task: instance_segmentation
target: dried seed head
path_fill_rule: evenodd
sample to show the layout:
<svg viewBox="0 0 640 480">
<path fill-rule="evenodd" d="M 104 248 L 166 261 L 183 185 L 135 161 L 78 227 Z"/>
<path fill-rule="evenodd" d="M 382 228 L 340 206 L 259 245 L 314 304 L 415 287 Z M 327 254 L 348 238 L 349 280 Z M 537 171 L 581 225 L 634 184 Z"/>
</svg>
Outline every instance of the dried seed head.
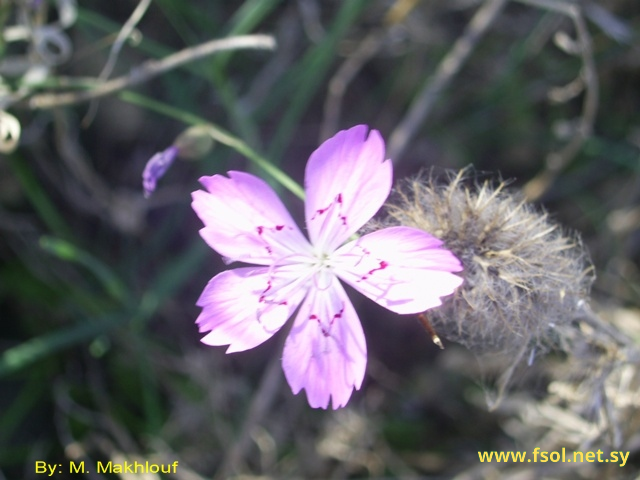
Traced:
<svg viewBox="0 0 640 480">
<path fill-rule="evenodd" d="M 594 275 L 587 253 L 576 235 L 570 235 L 550 219 L 547 213 L 527 203 L 517 194 L 508 190 L 504 182 L 495 185 L 489 181 L 479 184 L 470 178 L 470 169 L 465 169 L 456 174 L 449 174 L 442 181 L 429 174 L 405 182 L 387 207 L 388 218 L 383 223 L 418 227 L 442 239 L 463 263 L 465 283 L 451 296 L 446 298 L 442 306 L 429 312 L 437 332 L 448 340 L 460 343 L 476 353 L 492 353 L 507 354 L 515 364 L 530 355 L 557 343 L 557 328 L 575 319 L 580 302 L 587 298 Z"/>
</svg>

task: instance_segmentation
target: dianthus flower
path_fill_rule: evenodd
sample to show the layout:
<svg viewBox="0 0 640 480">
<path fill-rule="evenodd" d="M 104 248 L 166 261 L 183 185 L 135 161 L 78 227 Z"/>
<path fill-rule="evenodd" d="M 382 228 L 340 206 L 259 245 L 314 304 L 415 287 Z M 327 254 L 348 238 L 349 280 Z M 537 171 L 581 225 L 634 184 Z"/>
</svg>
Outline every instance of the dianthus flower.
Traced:
<svg viewBox="0 0 640 480">
<path fill-rule="evenodd" d="M 310 157 L 305 170 L 305 216 L 309 241 L 301 232 L 276 194 L 263 180 L 246 173 L 230 171 L 227 177 L 219 175 L 201 177 L 200 181 L 207 191 L 194 191 L 192 207 L 206 226 L 199 231 L 203 239 L 229 263 L 235 261 L 258 265 L 223 271 L 210 280 L 196 304 L 203 309 L 196 322 L 201 332 L 209 332 L 201 341 L 209 345 L 229 345 L 227 353 L 247 350 L 263 343 L 278 331 L 297 309 L 297 315 L 285 343 L 282 361 L 284 373 L 294 394 L 305 388 L 309 405 L 326 409 L 331 398 L 334 410 L 347 404 L 354 388 L 359 390 L 364 377 L 367 354 L 364 336 L 359 319 L 339 279 L 391 311 L 402 314 L 418 313 L 441 304 L 440 297 L 451 294 L 463 279 L 451 273 L 463 270 L 459 260 L 438 239 L 419 229 L 400 226 L 382 229 L 348 241 L 380 208 L 390 193 L 392 178 L 392 164 L 385 157 L 384 142 L 378 131 L 360 125 L 339 133 L 322 144 Z"/>
</svg>

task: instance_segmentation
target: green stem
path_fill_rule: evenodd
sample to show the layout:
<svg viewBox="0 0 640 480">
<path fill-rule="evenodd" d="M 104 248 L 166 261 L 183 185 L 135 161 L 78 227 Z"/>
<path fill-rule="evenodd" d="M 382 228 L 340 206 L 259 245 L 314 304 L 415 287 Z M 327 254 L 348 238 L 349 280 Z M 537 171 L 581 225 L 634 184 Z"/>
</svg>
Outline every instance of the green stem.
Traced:
<svg viewBox="0 0 640 480">
<path fill-rule="evenodd" d="M 298 183 L 240 139 L 234 136 L 228 132 L 198 116 L 170 106 L 130 91 L 123 91 L 118 95 L 121 99 L 127 102 L 132 103 L 181 121 L 187 124 L 205 126 L 213 139 L 233 149 L 246 157 L 263 170 L 275 180 L 299 198 L 303 200 L 305 196 L 303 188 Z"/>
</svg>

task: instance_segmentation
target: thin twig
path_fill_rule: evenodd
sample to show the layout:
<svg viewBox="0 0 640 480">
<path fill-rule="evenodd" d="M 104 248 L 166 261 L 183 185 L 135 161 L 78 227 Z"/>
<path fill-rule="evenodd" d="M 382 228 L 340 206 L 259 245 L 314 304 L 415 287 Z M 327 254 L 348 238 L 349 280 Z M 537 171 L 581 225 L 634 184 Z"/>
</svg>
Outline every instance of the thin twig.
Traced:
<svg viewBox="0 0 640 480">
<path fill-rule="evenodd" d="M 238 36 L 222 39 L 209 41 L 193 47 L 187 48 L 160 60 L 149 60 L 131 71 L 130 73 L 99 84 L 94 88 L 88 91 L 53 94 L 47 93 L 33 96 L 29 101 L 29 106 L 34 109 L 47 109 L 56 107 L 76 104 L 111 94 L 115 92 L 147 81 L 154 77 L 193 61 L 224 51 L 242 49 L 274 49 L 276 44 L 273 36 L 257 34 L 251 35 Z"/>
<path fill-rule="evenodd" d="M 227 451 L 222 465 L 215 478 L 218 479 L 226 479 L 233 473 L 238 472 L 242 461 L 251 445 L 253 431 L 262 421 L 273 404 L 277 395 L 281 390 L 283 375 L 281 371 L 281 361 L 279 355 L 274 355 L 271 359 L 263 375 L 260 385 L 251 402 L 240 432 L 235 442 Z M 283 339 L 279 342 L 283 345 Z"/>
<path fill-rule="evenodd" d="M 502 373 L 497 381 L 497 394 L 495 398 L 491 398 L 488 392 L 486 392 L 486 400 L 488 405 L 489 411 L 496 411 L 504 399 L 516 369 L 520 366 L 521 362 L 530 346 L 528 342 L 523 342 L 522 346 L 512 359 L 507 369 Z"/>
<path fill-rule="evenodd" d="M 110 50 L 108 58 L 98 78 L 101 80 L 106 80 L 111 75 L 119 54 L 126 40 L 130 37 L 136 26 L 143 17 L 151 2 L 151 0 L 141 0 L 139 4 L 120 30 Z"/>
<path fill-rule="evenodd" d="M 396 162 L 401 156 L 418 129 L 428 116 L 436 100 L 460 70 L 467 60 L 479 41 L 505 6 L 508 0 L 488 0 L 478 9 L 462 35 L 456 42 L 438 66 L 433 76 L 429 78 L 419 94 L 414 100 L 407 114 L 392 133 L 390 137 L 388 149 L 388 156 Z"/>
<path fill-rule="evenodd" d="M 98 77 L 99 81 L 104 82 L 110 76 L 117 61 L 118 56 L 124 45 L 126 40 L 130 37 L 135 28 L 146 12 L 152 0 L 140 0 L 139 4 L 120 30 L 110 50 L 108 59 Z M 97 102 L 95 99 L 90 103 L 89 109 L 82 122 L 83 126 L 88 126 L 94 117 L 97 109 Z"/>
<path fill-rule="evenodd" d="M 571 161 L 580 151 L 585 142 L 591 134 L 597 113 L 599 100 L 599 86 L 589 33 L 579 5 L 568 5 L 561 9 L 557 3 L 555 10 L 568 16 L 572 19 L 576 29 L 580 55 L 582 59 L 583 67 L 581 74 L 585 90 L 585 96 L 582 111 L 579 122 L 571 139 L 563 148 L 556 152 L 551 152 L 546 159 L 545 169 L 525 185 L 523 189 L 525 195 L 530 202 L 538 199 L 546 192 L 557 176 Z"/>
<path fill-rule="evenodd" d="M 349 85 L 364 66 L 372 57 L 376 55 L 388 40 L 392 28 L 405 20 L 405 19 L 416 6 L 418 0 L 400 0 L 393 3 L 386 13 L 384 19 L 385 29 L 381 28 L 371 32 L 363 38 L 353 52 L 343 63 L 329 82 L 327 97 L 324 104 L 323 120 L 320 132 L 320 142 L 325 140 L 338 130 L 344 96 Z"/>
<path fill-rule="evenodd" d="M 592 328 L 599 333 L 603 333 L 607 335 L 620 345 L 629 348 L 639 348 L 632 339 L 618 330 L 618 329 L 595 314 L 589 305 L 586 302 L 580 305 L 580 312 L 581 314 L 579 318 Z"/>
<path fill-rule="evenodd" d="M 341 66 L 329 82 L 327 99 L 324 104 L 323 122 L 320 131 L 320 140 L 324 141 L 337 131 L 341 113 L 342 102 L 348 86 L 354 78 L 367 62 L 378 52 L 386 37 L 385 32 L 373 32 L 366 36 L 359 44 L 353 53 Z"/>
<path fill-rule="evenodd" d="M 522 3 L 549 10 L 566 13 L 568 9 L 577 7 L 581 9 L 581 12 L 608 36 L 618 42 L 625 44 L 631 44 L 636 36 L 633 29 L 627 23 L 616 16 L 599 4 L 592 0 L 516 0 Z"/>
</svg>

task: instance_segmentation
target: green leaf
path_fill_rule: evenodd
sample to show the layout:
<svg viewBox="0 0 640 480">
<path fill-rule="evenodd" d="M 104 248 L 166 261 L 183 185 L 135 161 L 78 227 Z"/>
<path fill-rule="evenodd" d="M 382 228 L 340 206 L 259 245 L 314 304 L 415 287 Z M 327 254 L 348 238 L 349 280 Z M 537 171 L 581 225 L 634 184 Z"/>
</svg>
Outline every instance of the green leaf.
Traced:
<svg viewBox="0 0 640 480">
<path fill-rule="evenodd" d="M 101 283 L 110 296 L 121 303 L 125 301 L 126 291 L 125 286 L 111 269 L 97 258 L 67 241 L 53 237 L 47 236 L 40 237 L 40 244 L 41 248 L 63 260 L 79 264 L 88 269 Z"/>
<path fill-rule="evenodd" d="M 110 314 L 96 319 L 89 319 L 70 327 L 36 337 L 5 351 L 0 358 L 0 377 L 21 369 L 53 353 L 82 342 L 87 341 L 120 325 L 126 316 Z"/>
</svg>

